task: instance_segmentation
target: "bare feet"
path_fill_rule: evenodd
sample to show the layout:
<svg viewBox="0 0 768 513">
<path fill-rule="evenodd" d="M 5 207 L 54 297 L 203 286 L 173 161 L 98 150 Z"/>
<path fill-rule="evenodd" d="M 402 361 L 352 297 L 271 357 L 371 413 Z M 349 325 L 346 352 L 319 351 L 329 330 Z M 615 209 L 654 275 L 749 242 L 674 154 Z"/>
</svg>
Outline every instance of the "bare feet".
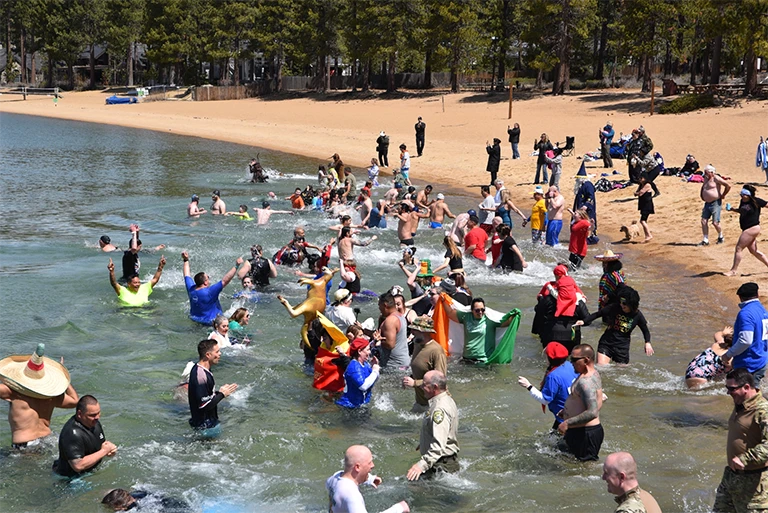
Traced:
<svg viewBox="0 0 768 513">
<path fill-rule="evenodd" d="M 730 270 L 724 273 L 723 272 L 724 276 L 725 276 L 729 277 L 736 276 L 737 272 L 732 270 Z"/>
<path fill-rule="evenodd" d="M 647 243 L 653 239 L 653 236 L 649 236 L 644 239 L 643 243 Z"/>
</svg>

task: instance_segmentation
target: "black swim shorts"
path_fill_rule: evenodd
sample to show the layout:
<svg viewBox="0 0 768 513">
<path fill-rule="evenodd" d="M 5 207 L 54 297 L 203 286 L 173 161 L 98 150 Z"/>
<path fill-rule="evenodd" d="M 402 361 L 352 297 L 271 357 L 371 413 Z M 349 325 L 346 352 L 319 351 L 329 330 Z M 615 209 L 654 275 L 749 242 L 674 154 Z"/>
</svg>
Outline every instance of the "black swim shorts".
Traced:
<svg viewBox="0 0 768 513">
<path fill-rule="evenodd" d="M 569 428 L 563 436 L 568 447 L 568 451 L 581 461 L 595 461 L 599 459 L 599 453 L 604 437 L 604 432 L 601 424 L 594 426 Z"/>
<path fill-rule="evenodd" d="M 620 364 L 629 364 L 630 359 L 629 354 L 629 344 L 620 346 L 619 345 L 606 343 L 601 340 L 598 344 L 598 352 L 607 356 L 615 363 Z"/>
<path fill-rule="evenodd" d="M 400 242 L 401 245 L 409 246 L 413 246 L 414 244 L 414 239 L 412 238 L 408 238 L 410 239 L 401 239 Z"/>
</svg>

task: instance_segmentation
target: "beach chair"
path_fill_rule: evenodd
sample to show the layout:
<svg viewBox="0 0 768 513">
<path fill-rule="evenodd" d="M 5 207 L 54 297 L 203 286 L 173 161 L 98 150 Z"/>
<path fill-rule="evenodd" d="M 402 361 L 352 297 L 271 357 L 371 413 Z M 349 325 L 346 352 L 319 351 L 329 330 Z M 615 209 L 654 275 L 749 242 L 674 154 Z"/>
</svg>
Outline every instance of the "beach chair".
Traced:
<svg viewBox="0 0 768 513">
<path fill-rule="evenodd" d="M 566 136 L 566 142 L 562 155 L 565 156 L 572 156 L 575 149 L 575 136 Z"/>
</svg>

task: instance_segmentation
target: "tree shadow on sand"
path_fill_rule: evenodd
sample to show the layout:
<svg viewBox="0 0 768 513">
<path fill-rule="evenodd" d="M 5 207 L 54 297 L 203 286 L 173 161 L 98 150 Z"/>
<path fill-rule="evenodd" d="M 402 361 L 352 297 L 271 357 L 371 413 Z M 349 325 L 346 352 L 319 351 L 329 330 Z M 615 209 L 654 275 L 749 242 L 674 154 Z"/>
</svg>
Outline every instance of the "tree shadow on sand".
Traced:
<svg viewBox="0 0 768 513">
<path fill-rule="evenodd" d="M 572 92 L 568 95 L 584 102 L 602 104 L 591 107 L 595 110 L 600 111 L 629 113 L 633 114 L 650 112 L 650 93 L 616 93 L 612 94 L 600 92 L 592 92 L 582 91 L 580 92 Z M 654 112 L 657 113 L 660 105 L 671 100 L 661 99 L 658 94 L 655 100 L 655 108 Z"/>
<path fill-rule="evenodd" d="M 509 99 L 509 92 L 480 92 L 464 97 L 458 102 L 471 104 L 480 103 L 491 103 L 495 104 L 502 103 L 508 103 Z M 550 93 L 543 93 L 539 91 L 525 90 L 520 90 L 516 89 L 513 93 L 513 102 L 522 101 L 526 101 L 531 99 L 538 98 Z"/>
<path fill-rule="evenodd" d="M 447 94 L 446 91 L 429 90 L 421 91 L 404 91 L 386 92 L 374 90 L 365 91 L 358 91 L 343 90 L 341 91 L 320 92 L 316 91 L 288 91 L 259 96 L 259 99 L 266 101 L 279 101 L 293 99 L 305 99 L 322 102 L 362 101 L 369 100 L 398 100 L 416 98 L 434 98 L 434 101 L 438 101 L 440 96 Z"/>
</svg>

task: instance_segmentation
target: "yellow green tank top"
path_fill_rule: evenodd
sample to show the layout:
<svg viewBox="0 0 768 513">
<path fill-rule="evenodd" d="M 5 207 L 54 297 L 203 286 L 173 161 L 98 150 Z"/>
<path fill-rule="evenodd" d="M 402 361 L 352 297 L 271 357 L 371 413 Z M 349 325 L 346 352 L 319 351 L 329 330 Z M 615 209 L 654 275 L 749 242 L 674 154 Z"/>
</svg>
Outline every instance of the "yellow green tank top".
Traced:
<svg viewBox="0 0 768 513">
<path fill-rule="evenodd" d="M 121 285 L 120 288 L 120 293 L 118 296 L 119 301 L 125 306 L 137 307 L 146 304 L 149 300 L 149 295 L 153 292 L 151 282 L 147 282 L 142 284 L 141 284 L 137 292 L 133 293 L 130 289 Z"/>
</svg>

